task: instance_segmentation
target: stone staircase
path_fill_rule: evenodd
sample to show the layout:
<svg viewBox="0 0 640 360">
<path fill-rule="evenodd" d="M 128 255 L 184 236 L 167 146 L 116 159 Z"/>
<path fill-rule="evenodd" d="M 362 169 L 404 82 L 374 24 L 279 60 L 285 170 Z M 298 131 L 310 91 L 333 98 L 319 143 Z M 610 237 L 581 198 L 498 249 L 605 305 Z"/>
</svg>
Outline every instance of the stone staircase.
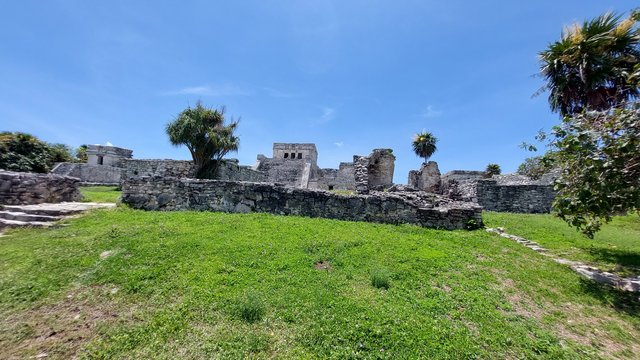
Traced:
<svg viewBox="0 0 640 360">
<path fill-rule="evenodd" d="M 91 203 L 69 202 L 63 202 L 61 203 L 48 203 L 33 205 L 0 205 L 0 231 L 6 228 L 25 227 L 48 227 L 53 225 L 57 221 L 92 209 L 101 208 L 113 208 L 117 204 L 109 203 Z"/>
</svg>

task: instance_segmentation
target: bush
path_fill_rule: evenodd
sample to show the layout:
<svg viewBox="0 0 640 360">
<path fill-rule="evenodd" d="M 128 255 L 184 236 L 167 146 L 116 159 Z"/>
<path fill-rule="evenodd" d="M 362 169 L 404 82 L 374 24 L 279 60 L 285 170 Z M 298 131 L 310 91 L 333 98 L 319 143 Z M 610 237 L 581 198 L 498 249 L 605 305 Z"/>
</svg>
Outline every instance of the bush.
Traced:
<svg viewBox="0 0 640 360">
<path fill-rule="evenodd" d="M 383 268 L 374 268 L 371 272 L 370 277 L 371 275 L 371 283 L 374 287 L 388 289 L 390 286 L 390 273 L 387 269 Z"/>
<path fill-rule="evenodd" d="M 252 293 L 244 294 L 244 297 L 239 300 L 238 309 L 240 317 L 244 320 L 249 323 L 254 323 L 260 321 L 264 316 L 266 312 L 266 307 L 262 298 L 256 294 Z"/>
</svg>

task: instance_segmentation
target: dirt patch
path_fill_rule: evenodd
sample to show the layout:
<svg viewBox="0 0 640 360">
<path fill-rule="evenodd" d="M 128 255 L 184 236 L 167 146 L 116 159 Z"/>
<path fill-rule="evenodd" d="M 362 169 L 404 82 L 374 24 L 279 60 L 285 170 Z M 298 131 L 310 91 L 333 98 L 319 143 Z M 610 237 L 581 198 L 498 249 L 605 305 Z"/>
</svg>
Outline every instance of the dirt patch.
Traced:
<svg viewBox="0 0 640 360">
<path fill-rule="evenodd" d="M 110 294 L 114 293 L 114 287 L 102 287 L 79 288 L 70 292 L 57 303 L 42 305 L 10 316 L 3 320 L 0 342 L 4 358 L 9 359 L 42 358 L 46 359 L 55 358 L 73 359 L 77 357 L 81 346 L 96 336 L 99 326 L 111 324 L 124 318 L 131 318 L 131 310 L 116 305 L 110 298 Z"/>
<path fill-rule="evenodd" d="M 319 261 L 314 264 L 314 268 L 317 270 L 324 270 L 328 271 L 332 270 L 332 266 L 331 266 L 330 262 L 326 261 Z"/>
</svg>

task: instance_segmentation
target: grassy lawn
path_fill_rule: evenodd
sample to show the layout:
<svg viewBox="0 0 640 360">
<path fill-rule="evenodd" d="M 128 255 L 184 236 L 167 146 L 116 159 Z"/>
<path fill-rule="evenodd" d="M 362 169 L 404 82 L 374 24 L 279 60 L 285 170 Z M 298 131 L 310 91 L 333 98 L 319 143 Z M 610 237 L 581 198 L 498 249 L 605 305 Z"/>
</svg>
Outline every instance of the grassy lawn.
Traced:
<svg viewBox="0 0 640 360">
<path fill-rule="evenodd" d="M 398 226 L 258 214 L 232 214 L 197 212 L 145 212 L 122 208 L 94 211 L 59 228 L 11 230 L 0 241 L 0 358 L 29 358 L 46 352 L 47 359 L 79 357 L 108 359 L 125 358 L 195 359 L 206 358 L 488 358 L 492 359 L 521 358 L 575 359 L 580 358 L 635 358 L 640 352 L 640 306 L 637 294 L 631 295 L 587 282 L 567 268 L 515 243 L 483 231 L 442 231 L 409 226 Z M 553 220 L 543 222 L 542 232 L 551 239 L 555 231 Z M 504 221 L 495 213 L 487 217 L 492 226 Z M 633 224 L 619 223 L 621 229 L 637 229 Z"/>
<path fill-rule="evenodd" d="M 511 234 L 518 235 L 537 242 L 556 254 L 568 259 L 585 262 L 599 267 L 603 270 L 617 273 L 626 276 L 640 276 L 640 217 L 636 215 L 623 216 L 615 217 L 612 222 L 604 226 L 601 231 L 597 233 L 593 240 L 587 238 L 573 228 L 568 227 L 565 222 L 549 214 L 515 214 L 487 212 L 482 214 L 486 225 L 490 227 L 503 227 Z"/>
<path fill-rule="evenodd" d="M 121 193 L 122 192 L 118 191 L 116 186 L 85 186 L 79 188 L 84 197 L 82 201 L 85 202 L 111 203 L 115 203 L 119 201 Z"/>
</svg>

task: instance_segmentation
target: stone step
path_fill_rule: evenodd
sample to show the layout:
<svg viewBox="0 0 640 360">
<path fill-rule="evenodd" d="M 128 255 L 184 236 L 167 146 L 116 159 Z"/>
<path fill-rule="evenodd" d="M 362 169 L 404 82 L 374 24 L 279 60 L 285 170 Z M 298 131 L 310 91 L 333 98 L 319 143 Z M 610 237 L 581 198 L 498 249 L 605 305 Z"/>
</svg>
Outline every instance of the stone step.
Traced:
<svg viewBox="0 0 640 360">
<path fill-rule="evenodd" d="M 77 214 L 89 210 L 99 208 L 112 208 L 116 206 L 116 204 L 108 203 L 90 203 L 68 202 L 63 202 L 61 203 L 47 203 L 32 205 L 3 205 L 1 210 L 16 212 L 20 212 L 37 215 L 60 216 L 67 216 Z"/>
<path fill-rule="evenodd" d="M 76 210 L 49 208 L 41 208 L 33 207 L 30 205 L 23 206 L 17 205 L 4 205 L 3 208 L 4 211 L 14 212 L 18 212 L 35 215 L 56 216 L 66 216 L 75 214 L 81 212 L 81 210 Z"/>
<path fill-rule="evenodd" d="M 27 222 L 31 221 L 46 222 L 50 222 L 58 220 L 62 218 L 61 216 L 40 215 L 36 214 L 30 214 L 22 212 L 17 212 L 2 210 L 0 210 L 0 218 L 10 220 L 24 221 Z"/>
<path fill-rule="evenodd" d="M 51 222 L 31 221 L 27 221 L 11 220 L 0 218 L 0 229 L 4 228 L 27 227 L 48 227 L 53 225 L 55 223 Z"/>
</svg>

